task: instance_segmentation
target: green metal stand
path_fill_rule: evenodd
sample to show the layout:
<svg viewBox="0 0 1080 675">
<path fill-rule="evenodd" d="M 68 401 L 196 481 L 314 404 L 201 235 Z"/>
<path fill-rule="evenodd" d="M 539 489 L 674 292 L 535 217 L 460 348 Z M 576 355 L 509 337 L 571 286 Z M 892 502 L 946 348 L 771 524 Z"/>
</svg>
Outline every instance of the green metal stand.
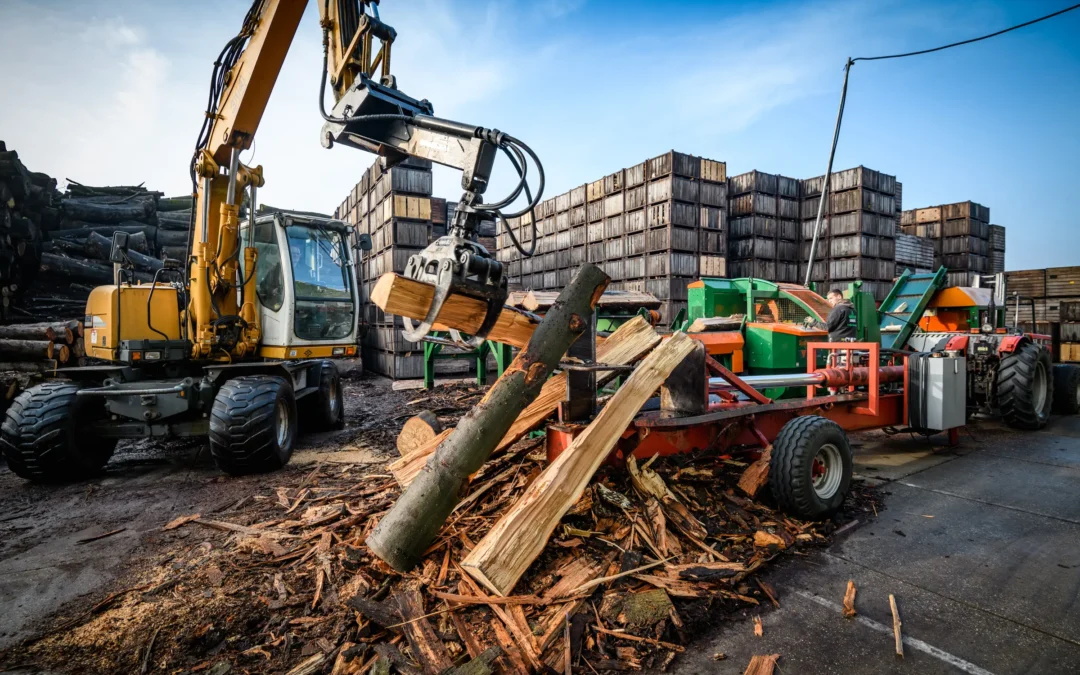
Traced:
<svg viewBox="0 0 1080 675">
<path fill-rule="evenodd" d="M 512 360 L 512 349 L 510 345 L 488 340 L 475 349 L 467 352 L 443 353 L 443 347 L 452 345 L 448 333 L 435 331 L 429 334 L 435 340 L 424 340 L 424 386 L 426 390 L 434 387 L 436 361 L 442 359 L 470 359 L 475 358 L 477 363 L 477 383 L 479 387 L 486 384 L 488 374 L 487 357 L 489 353 L 494 355 L 497 366 L 497 375 L 501 376 Z"/>
</svg>

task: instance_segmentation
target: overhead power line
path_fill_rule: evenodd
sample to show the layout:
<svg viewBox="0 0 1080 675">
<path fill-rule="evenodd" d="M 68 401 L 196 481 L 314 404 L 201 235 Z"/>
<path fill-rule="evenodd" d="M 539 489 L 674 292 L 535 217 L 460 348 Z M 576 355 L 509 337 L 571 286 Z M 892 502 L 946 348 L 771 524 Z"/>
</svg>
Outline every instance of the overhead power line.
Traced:
<svg viewBox="0 0 1080 675">
<path fill-rule="evenodd" d="M 830 190 L 831 173 L 843 117 L 851 67 L 856 61 L 872 61 L 901 58 L 932 53 L 993 38 L 1064 14 L 1080 8 L 1080 4 L 1075 4 L 1058 11 L 990 34 L 928 49 L 898 54 L 869 57 L 848 58 L 844 68 L 844 79 L 836 122 L 825 176 L 821 191 L 804 285 L 810 285 L 814 259 L 816 252 L 824 209 Z"/>
</svg>

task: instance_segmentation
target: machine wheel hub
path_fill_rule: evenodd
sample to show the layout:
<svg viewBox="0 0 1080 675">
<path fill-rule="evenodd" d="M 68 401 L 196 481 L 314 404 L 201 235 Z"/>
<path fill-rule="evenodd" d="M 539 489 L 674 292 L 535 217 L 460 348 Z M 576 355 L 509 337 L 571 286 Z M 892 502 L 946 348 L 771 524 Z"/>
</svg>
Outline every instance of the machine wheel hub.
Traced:
<svg viewBox="0 0 1080 675">
<path fill-rule="evenodd" d="M 1032 380 L 1033 392 L 1032 394 L 1033 406 L 1037 414 L 1041 414 L 1046 404 L 1048 383 L 1048 376 L 1044 364 L 1040 362 L 1036 363 Z"/>
<path fill-rule="evenodd" d="M 819 498 L 826 500 L 834 496 L 839 488 L 843 478 L 843 463 L 841 454 L 838 447 L 828 442 L 820 447 L 812 463 L 811 474 L 814 490 Z"/>
<path fill-rule="evenodd" d="M 289 411 L 286 402 L 279 400 L 275 407 L 275 413 L 276 421 L 275 425 L 277 442 L 279 447 L 283 447 L 287 442 L 289 435 Z"/>
</svg>

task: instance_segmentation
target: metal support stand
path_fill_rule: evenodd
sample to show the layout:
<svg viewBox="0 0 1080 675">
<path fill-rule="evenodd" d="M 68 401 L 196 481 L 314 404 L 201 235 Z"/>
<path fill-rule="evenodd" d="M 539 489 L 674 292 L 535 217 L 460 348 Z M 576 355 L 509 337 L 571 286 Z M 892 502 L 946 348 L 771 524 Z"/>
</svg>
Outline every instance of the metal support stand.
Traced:
<svg viewBox="0 0 1080 675">
<path fill-rule="evenodd" d="M 443 353 L 442 349 L 446 346 L 460 348 L 459 344 L 450 339 L 446 333 L 434 332 L 424 339 L 424 389 L 430 389 L 434 387 L 436 361 L 442 359 L 470 359 L 475 358 L 477 362 L 477 385 L 482 386 L 487 384 L 488 369 L 487 362 L 487 356 L 491 354 L 495 356 L 498 377 L 502 376 L 512 359 L 512 349 L 510 345 L 489 340 L 485 341 L 473 350 L 463 352 Z"/>
<path fill-rule="evenodd" d="M 587 422 L 596 411 L 596 370 L 567 368 L 566 373 L 566 399 L 560 402 L 559 411 L 559 419 L 561 423 Z M 587 319 L 588 327 L 569 349 L 566 356 L 575 358 L 587 365 L 596 364 L 596 340 L 597 324 L 595 310 Z"/>
</svg>

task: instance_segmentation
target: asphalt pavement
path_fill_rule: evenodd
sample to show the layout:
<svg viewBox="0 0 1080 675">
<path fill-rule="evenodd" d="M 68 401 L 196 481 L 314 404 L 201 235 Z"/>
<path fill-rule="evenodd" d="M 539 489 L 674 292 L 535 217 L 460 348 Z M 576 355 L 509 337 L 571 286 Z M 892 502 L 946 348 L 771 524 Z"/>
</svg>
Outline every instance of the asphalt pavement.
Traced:
<svg viewBox="0 0 1080 675">
<path fill-rule="evenodd" d="M 1055 418 L 1043 432 L 1018 433 L 984 419 L 964 432 L 960 449 L 928 447 L 925 440 L 866 433 L 856 438 L 856 474 L 881 484 L 886 494 L 883 511 L 846 531 L 829 549 L 789 561 L 764 577 L 776 588 L 781 608 L 761 608 L 763 636 L 755 637 L 749 617 L 727 623 L 674 663 L 673 673 L 742 673 L 753 654 L 780 654 L 778 674 L 791 675 L 896 673 L 998 675 L 1080 673 L 1080 417 Z M 889 594 L 897 599 L 904 643 L 904 658 L 896 656 Z M 856 619 L 844 619 L 840 607 L 849 578 L 857 585 Z"/>
</svg>

